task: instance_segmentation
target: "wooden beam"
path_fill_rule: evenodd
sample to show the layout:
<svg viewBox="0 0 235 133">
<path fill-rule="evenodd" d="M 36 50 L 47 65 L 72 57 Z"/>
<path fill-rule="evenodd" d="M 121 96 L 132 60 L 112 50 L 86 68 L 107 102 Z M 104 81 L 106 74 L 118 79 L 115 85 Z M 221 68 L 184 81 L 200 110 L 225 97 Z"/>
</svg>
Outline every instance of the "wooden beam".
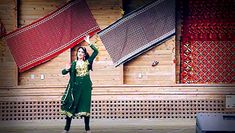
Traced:
<svg viewBox="0 0 235 133">
<path fill-rule="evenodd" d="M 180 18 L 182 14 L 181 14 L 179 9 L 177 9 L 181 6 L 179 6 L 179 2 L 177 2 L 176 9 L 176 35 L 175 50 L 175 62 L 174 60 L 175 66 L 175 71 L 176 79 L 176 83 L 180 83 L 180 79 L 181 81 L 180 76 L 180 55 L 181 39 L 181 24 L 182 22 L 181 18 Z"/>
<path fill-rule="evenodd" d="M 120 83 L 121 85 L 125 84 L 124 79 L 124 69 L 123 64 L 119 66 L 120 70 Z"/>
<path fill-rule="evenodd" d="M 19 28 L 19 15 L 20 1 L 19 0 L 15 0 L 15 14 L 14 12 L 15 16 L 15 21 L 16 19 L 15 23 L 15 27 L 18 28 Z"/>
<path fill-rule="evenodd" d="M 15 16 L 15 29 L 19 28 L 20 27 L 19 23 L 20 19 L 19 21 L 19 16 L 20 12 L 19 14 L 20 4 L 20 0 L 15 0 L 15 14 L 14 12 Z M 18 69 L 17 65 L 14 65 L 15 69 L 15 77 L 16 81 L 15 79 L 15 85 L 18 86 L 19 84 L 18 85 L 19 81 L 19 76 Z"/>
</svg>

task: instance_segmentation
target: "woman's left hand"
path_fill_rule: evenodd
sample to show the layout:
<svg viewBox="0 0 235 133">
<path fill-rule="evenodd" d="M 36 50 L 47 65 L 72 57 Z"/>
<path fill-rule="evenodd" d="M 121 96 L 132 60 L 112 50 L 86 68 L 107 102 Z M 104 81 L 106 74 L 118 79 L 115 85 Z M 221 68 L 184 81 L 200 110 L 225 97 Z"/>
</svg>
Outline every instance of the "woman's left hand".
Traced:
<svg viewBox="0 0 235 133">
<path fill-rule="evenodd" d="M 88 35 L 83 39 L 89 44 L 91 44 L 89 38 L 91 37 Z"/>
<path fill-rule="evenodd" d="M 66 70 L 69 70 L 71 65 L 70 63 L 67 63 L 65 67 Z"/>
</svg>

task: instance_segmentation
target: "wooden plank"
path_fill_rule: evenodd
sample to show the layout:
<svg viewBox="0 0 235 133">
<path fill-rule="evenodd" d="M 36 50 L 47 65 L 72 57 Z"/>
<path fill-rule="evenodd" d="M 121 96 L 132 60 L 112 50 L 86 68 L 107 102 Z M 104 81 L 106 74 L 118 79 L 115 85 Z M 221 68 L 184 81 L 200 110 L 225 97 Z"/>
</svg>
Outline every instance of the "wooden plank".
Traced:
<svg viewBox="0 0 235 133">
<path fill-rule="evenodd" d="M 115 85 L 121 85 L 119 84 L 120 80 L 119 79 L 115 80 L 116 79 L 104 80 L 101 79 L 97 80 L 92 80 L 94 86 L 95 85 L 106 85 L 110 84 Z"/>
<path fill-rule="evenodd" d="M 10 69 L 6 69 L 4 70 L 0 70 L 1 75 L 0 78 L 3 79 L 8 79 L 13 78 L 13 77 L 17 79 L 15 75 L 15 74 L 12 73 L 16 73 L 18 72 L 14 69 L 8 70 Z"/>
<path fill-rule="evenodd" d="M 152 61 L 147 60 L 143 60 L 142 62 L 133 61 L 126 63 L 126 65 L 131 66 L 146 66 L 147 68 L 152 66 L 153 61 L 156 61 L 154 60 L 150 60 Z M 163 60 L 155 60 L 159 62 L 160 63 L 156 66 L 154 67 L 163 66 L 174 66 L 173 61 L 167 60 L 169 61 Z"/>
<path fill-rule="evenodd" d="M 113 5 L 103 5 L 97 4 L 95 5 L 90 5 L 89 9 L 94 12 L 102 12 L 104 10 L 115 10 L 120 11 L 120 7 Z"/>
<path fill-rule="evenodd" d="M 95 9 L 93 13 L 92 11 L 92 14 L 100 17 L 104 16 L 102 17 L 107 16 L 109 19 L 112 15 L 112 17 L 121 17 L 119 16 L 115 15 L 120 13 L 120 10 L 109 10 L 95 11 Z M 111 16 L 108 15 L 109 13 L 110 15 Z"/>
<path fill-rule="evenodd" d="M 162 54 L 161 56 L 155 55 L 157 56 L 152 57 L 154 56 L 141 56 L 135 59 L 137 60 L 134 60 L 139 62 L 142 61 L 156 61 L 154 60 L 163 61 L 173 61 L 173 59 L 171 55 L 163 56 Z"/>
<path fill-rule="evenodd" d="M 119 7 L 122 2 L 121 0 L 109 1 L 111 0 L 96 1 L 98 0 L 91 0 L 87 1 L 88 5 L 91 6 L 98 6 L 101 5 L 99 6 L 103 5 L 116 6 L 118 6 Z"/>
<path fill-rule="evenodd" d="M 4 70 L 11 68 L 9 69 L 14 69 L 16 64 L 14 63 L 16 62 L 5 62 L 0 64 L 0 69 L 4 71 L 6 71 Z"/>
<path fill-rule="evenodd" d="M 29 24 L 38 19 L 42 17 L 55 10 L 59 7 L 66 3 L 65 2 L 64 0 L 56 1 L 25 1 L 25 0 L 20 3 L 21 4 L 20 6 L 21 8 L 20 25 L 24 25 Z"/>
<path fill-rule="evenodd" d="M 189 86 L 191 85 L 183 86 L 174 85 L 172 86 L 163 86 L 165 87 L 159 86 L 122 86 L 118 85 L 120 86 L 94 86 L 93 89 L 93 94 L 102 94 L 100 93 L 107 94 L 151 94 L 166 95 L 171 94 L 178 95 L 176 94 L 185 95 L 201 95 L 205 97 L 209 98 L 215 95 L 220 95 L 222 96 L 235 94 L 234 87 L 235 86 L 227 86 L 222 87 L 216 86 L 209 86 L 205 87 L 201 86 Z M 60 95 L 64 92 L 65 86 L 57 87 L 49 87 L 44 86 L 40 87 L 36 87 L 14 88 L 11 89 L 7 88 L 0 88 L 0 97 L 7 96 L 26 95 L 30 96 L 43 94 L 44 95 L 48 94 L 50 92 L 54 95 Z"/>
<path fill-rule="evenodd" d="M 129 85 L 133 84 L 140 85 L 147 85 L 145 84 L 150 85 L 165 85 L 166 84 L 171 85 L 176 84 L 172 81 L 168 80 L 169 81 L 163 80 L 133 80 L 125 79 L 125 84 Z"/>
<path fill-rule="evenodd" d="M 152 67 L 150 63 L 149 66 L 126 66 L 124 69 L 125 72 L 133 72 L 137 71 L 136 72 L 140 71 L 147 72 L 162 71 L 170 71 L 175 72 L 172 70 L 174 67 L 173 65 L 169 66 L 171 65 L 160 65 L 153 67 Z"/>
<path fill-rule="evenodd" d="M 92 81 L 118 81 L 119 84 L 120 82 L 120 77 L 119 76 L 111 75 L 112 76 L 108 75 L 103 75 L 102 77 L 96 76 L 92 76 L 91 79 Z M 113 82 L 109 82 L 111 83 Z M 101 78 L 102 78 L 102 79 L 101 80 Z"/>
<path fill-rule="evenodd" d="M 91 76 L 93 77 L 97 77 L 100 78 L 101 81 L 103 77 L 104 78 L 106 76 L 115 77 L 117 77 L 115 76 L 120 77 L 120 75 L 119 71 L 112 71 L 114 72 L 110 71 L 101 71 L 101 72 L 97 70 L 97 72 L 91 72 Z"/>
<path fill-rule="evenodd" d="M 124 68 L 123 64 L 119 66 L 120 74 L 119 72 L 120 80 L 120 84 L 124 84 Z"/>
<path fill-rule="evenodd" d="M 144 77 L 139 77 L 138 74 L 135 74 L 131 75 L 125 75 L 126 82 L 127 81 L 133 81 L 135 80 L 142 81 L 140 80 L 144 81 L 148 80 L 149 81 L 157 81 L 155 80 L 160 81 L 166 81 L 170 82 L 168 81 L 172 82 L 174 81 L 172 75 L 152 75 L 148 74 L 142 75 Z"/>
<path fill-rule="evenodd" d="M 1 0 L 0 3 L 1 4 L 5 4 L 9 3 L 9 0 Z"/>
<path fill-rule="evenodd" d="M 153 80 L 155 79 L 149 80 L 143 80 L 139 79 L 141 80 L 136 79 L 138 80 L 129 79 L 125 79 L 125 84 L 129 85 L 133 84 L 140 85 L 147 85 L 145 84 L 152 85 L 162 85 L 166 84 L 170 85 L 174 85 L 174 84 L 173 80 L 167 80 L 169 81 L 163 80 L 157 80 L 159 79 Z"/>
</svg>

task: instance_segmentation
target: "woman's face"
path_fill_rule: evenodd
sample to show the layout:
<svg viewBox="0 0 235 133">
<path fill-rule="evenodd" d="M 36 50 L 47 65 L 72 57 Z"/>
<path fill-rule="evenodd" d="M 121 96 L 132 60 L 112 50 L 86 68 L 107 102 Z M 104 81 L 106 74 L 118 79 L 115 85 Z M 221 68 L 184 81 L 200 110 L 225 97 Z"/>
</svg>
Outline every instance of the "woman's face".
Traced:
<svg viewBox="0 0 235 133">
<path fill-rule="evenodd" d="M 78 59 L 84 59 L 85 55 L 85 53 L 82 48 L 79 48 L 78 51 L 77 55 Z"/>
</svg>

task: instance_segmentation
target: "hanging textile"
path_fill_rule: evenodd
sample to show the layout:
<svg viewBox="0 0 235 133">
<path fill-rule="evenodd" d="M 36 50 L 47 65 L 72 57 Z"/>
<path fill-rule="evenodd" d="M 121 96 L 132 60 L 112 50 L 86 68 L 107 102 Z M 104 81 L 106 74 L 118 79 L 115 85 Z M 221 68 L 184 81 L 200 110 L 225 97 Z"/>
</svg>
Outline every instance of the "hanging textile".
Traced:
<svg viewBox="0 0 235 133">
<path fill-rule="evenodd" d="M 87 5 L 85 0 L 75 0 L 68 3 L 62 7 L 46 16 L 28 25 L 18 29 L 6 35 L 4 38 L 7 44 L 8 45 L 16 63 L 19 68 L 19 72 L 23 72 L 29 69 L 49 60 L 58 55 L 64 51 L 70 48 L 83 41 L 84 36 L 88 35 L 92 35 L 100 30 Z"/>
<path fill-rule="evenodd" d="M 234 6 L 235 4 L 233 0 L 228 0 L 223 2 L 211 0 L 185 0 L 179 2 L 182 21 L 182 32 L 181 55 L 181 83 L 233 83 L 235 82 L 235 57 L 234 53 L 235 49 L 235 38 L 234 34 L 235 24 L 234 18 L 235 18 Z"/>
<path fill-rule="evenodd" d="M 117 66 L 130 60 L 148 50 L 154 46 L 156 46 L 160 44 L 167 39 L 175 34 L 175 0 L 159 0 L 147 5 L 142 7 L 126 15 L 109 26 L 100 32 L 98 34 L 106 48 L 113 61 L 115 66 Z"/>
</svg>

